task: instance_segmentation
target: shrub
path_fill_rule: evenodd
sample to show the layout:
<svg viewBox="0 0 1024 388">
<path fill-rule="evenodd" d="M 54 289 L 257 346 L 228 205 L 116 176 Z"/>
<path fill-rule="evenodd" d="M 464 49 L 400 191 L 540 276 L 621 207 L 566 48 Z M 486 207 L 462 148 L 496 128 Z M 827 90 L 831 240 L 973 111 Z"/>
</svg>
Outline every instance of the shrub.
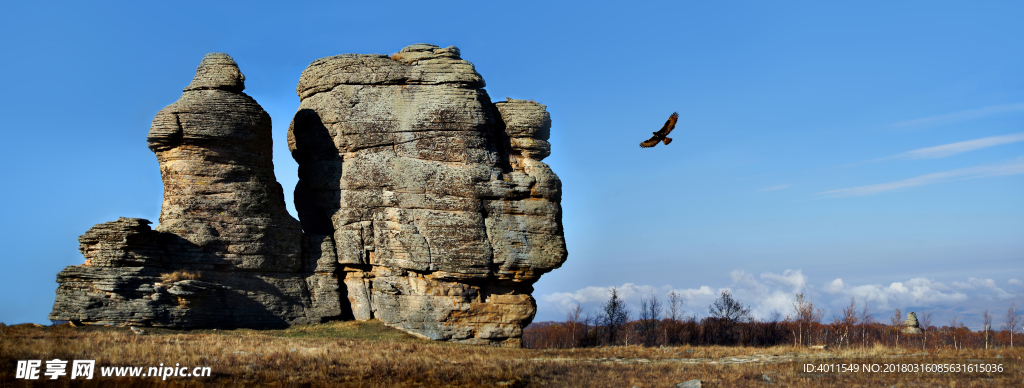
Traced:
<svg viewBox="0 0 1024 388">
<path fill-rule="evenodd" d="M 177 282 L 183 280 L 197 280 L 201 278 L 201 274 L 197 272 L 196 273 L 188 272 L 183 270 L 179 270 L 172 273 L 166 273 L 161 275 L 161 282 L 166 284 L 171 283 Z"/>
</svg>

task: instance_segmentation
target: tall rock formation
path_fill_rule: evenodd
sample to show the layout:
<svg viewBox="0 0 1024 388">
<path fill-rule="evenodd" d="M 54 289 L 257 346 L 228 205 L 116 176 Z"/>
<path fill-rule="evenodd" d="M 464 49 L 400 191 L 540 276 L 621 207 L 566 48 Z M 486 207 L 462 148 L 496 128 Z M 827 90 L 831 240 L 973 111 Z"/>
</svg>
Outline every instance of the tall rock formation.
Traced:
<svg viewBox="0 0 1024 388">
<path fill-rule="evenodd" d="M 322 316 L 340 316 L 335 280 L 333 302 L 313 303 L 307 281 L 321 282 L 320 276 L 301 261 L 303 238 L 300 223 L 287 213 L 282 189 L 275 179 L 272 161 L 271 117 L 250 97 L 244 93 L 244 77 L 231 57 L 220 52 L 205 55 L 190 86 L 186 87 L 180 99 L 156 114 L 148 138 L 149 148 L 156 153 L 165 189 L 159 227 L 151 231 L 148 220 L 125 218 L 95 226 L 79 239 L 86 264 L 67 268 L 58 275 L 57 299 L 50 319 L 99 324 L 186 327 L 277 327 L 292 323 L 319 322 Z"/>
<path fill-rule="evenodd" d="M 347 54 L 316 60 L 302 73 L 297 90 L 302 102 L 289 130 L 289 147 L 299 166 L 300 181 L 295 191 L 296 205 L 304 231 L 332 240 L 354 319 L 379 319 L 385 323 L 433 339 L 475 343 L 519 343 L 522 328 L 532 320 L 536 310 L 531 286 L 542 274 L 560 266 L 567 256 L 561 222 L 560 181 L 541 160 L 549 154 L 550 118 L 543 105 L 516 99 L 493 104 L 483 88 L 484 82 L 471 63 L 461 59 L 459 49 L 417 43 L 392 56 Z"/>
<path fill-rule="evenodd" d="M 472 64 L 460 58 L 459 49 L 417 43 L 392 56 L 346 54 L 314 61 L 302 74 L 297 90 L 302 102 L 288 132 L 289 147 L 300 168 L 295 200 L 301 223 L 285 212 L 282 188 L 274 178 L 270 116 L 244 92 L 244 77 L 227 54 L 207 54 L 179 100 L 157 113 L 148 137 L 149 148 L 156 153 L 165 189 L 159 224 L 153 231 L 148 220 L 128 218 L 96 225 L 79 239 L 86 262 L 59 272 L 57 298 L 50 318 L 91 324 L 187 327 L 271 327 L 336 319 L 374 319 L 430 339 L 480 344 L 519 346 L 523 328 L 537 311 L 531 288 L 541 275 L 561 265 L 567 257 L 561 222 L 561 183 L 542 159 L 549 155 L 550 118 L 543 105 L 518 99 L 491 103 Z"/>
<path fill-rule="evenodd" d="M 175 257 L 176 262 L 208 266 L 221 270 L 262 271 L 294 271 L 298 269 L 302 233 L 300 223 L 287 213 L 282 187 L 275 179 L 272 158 L 271 118 L 253 99 L 244 93 L 244 77 L 231 57 L 222 53 L 211 53 L 204 57 L 193 80 L 178 100 L 157 113 L 147 139 L 149 147 L 157 156 L 164 187 L 164 196 L 157 231 L 171 233 L 181 237 L 181 245 L 174 247 L 176 251 L 192 253 Z"/>
<path fill-rule="evenodd" d="M 910 334 L 918 334 L 924 332 L 921 328 L 917 317 L 915 312 L 909 312 L 906 321 L 904 322 L 905 326 L 902 330 L 903 333 Z"/>
</svg>

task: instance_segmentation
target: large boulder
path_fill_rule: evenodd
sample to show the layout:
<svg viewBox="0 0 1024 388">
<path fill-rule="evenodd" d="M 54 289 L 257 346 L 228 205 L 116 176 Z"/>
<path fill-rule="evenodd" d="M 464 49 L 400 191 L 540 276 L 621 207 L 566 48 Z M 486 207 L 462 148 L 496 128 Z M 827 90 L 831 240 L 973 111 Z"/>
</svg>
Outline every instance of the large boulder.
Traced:
<svg viewBox="0 0 1024 388">
<path fill-rule="evenodd" d="M 301 102 L 288 133 L 289 148 L 299 165 L 300 180 L 295 190 L 296 206 L 305 232 L 331 236 L 354 319 L 380 319 L 386 324 L 433 339 L 475 343 L 519 344 L 522 328 L 532 320 L 537 307 L 531 295 L 533 283 L 543 274 L 561 265 L 567 257 L 561 222 L 561 182 L 542 160 L 551 152 L 547 142 L 551 121 L 544 105 L 517 99 L 492 104 L 473 65 L 461 58 L 458 48 L 416 43 L 391 56 L 347 54 L 315 60 L 302 74 L 297 89 Z"/>
</svg>

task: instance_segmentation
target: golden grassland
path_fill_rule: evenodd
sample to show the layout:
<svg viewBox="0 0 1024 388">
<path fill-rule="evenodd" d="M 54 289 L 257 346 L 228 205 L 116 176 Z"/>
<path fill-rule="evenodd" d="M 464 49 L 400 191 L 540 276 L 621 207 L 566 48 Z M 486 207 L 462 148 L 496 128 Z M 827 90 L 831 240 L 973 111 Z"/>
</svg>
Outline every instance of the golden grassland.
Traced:
<svg viewBox="0 0 1024 388">
<path fill-rule="evenodd" d="M 1024 386 L 1020 360 L 1024 353 L 1019 348 L 938 350 L 922 356 L 921 349 L 906 349 L 880 346 L 824 351 L 792 346 L 759 347 L 695 346 L 654 347 L 626 346 L 567 349 L 516 349 L 464 345 L 422 340 L 374 321 L 364 322 L 341 322 L 296 326 L 281 330 L 178 330 L 146 328 L 146 335 L 135 335 L 127 328 L 60 325 L 44 327 L 28 324 L 0 327 L 0 386 L 78 386 L 103 387 L 154 386 L 180 387 L 219 386 L 317 387 L 322 386 L 378 387 L 671 387 L 689 380 L 700 379 L 703 387 L 769 387 L 778 386 L 821 387 L 969 387 Z M 924 374 L 900 373 L 865 375 L 798 372 L 798 365 L 842 362 L 856 359 L 860 362 L 965 362 L 979 360 L 1006 364 L 1006 373 L 991 375 Z M 14 379 L 17 360 L 96 360 L 97 368 L 94 380 L 71 380 L 67 375 L 54 380 L 31 381 Z M 211 377 L 100 377 L 100 366 L 156 366 L 162 364 L 212 368 Z"/>
</svg>

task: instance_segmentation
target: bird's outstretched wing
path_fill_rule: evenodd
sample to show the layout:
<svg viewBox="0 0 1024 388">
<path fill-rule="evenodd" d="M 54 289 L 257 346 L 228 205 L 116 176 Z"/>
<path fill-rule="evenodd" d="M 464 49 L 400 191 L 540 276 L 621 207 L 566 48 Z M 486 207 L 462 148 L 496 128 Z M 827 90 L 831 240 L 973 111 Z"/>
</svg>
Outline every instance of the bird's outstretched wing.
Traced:
<svg viewBox="0 0 1024 388">
<path fill-rule="evenodd" d="M 643 148 L 648 148 L 653 147 L 658 144 L 661 140 L 660 136 L 656 135 L 651 138 L 639 144 Z"/>
<path fill-rule="evenodd" d="M 674 128 L 678 119 L 678 112 L 673 112 L 662 128 L 656 133 L 661 137 L 667 136 Z"/>
</svg>

